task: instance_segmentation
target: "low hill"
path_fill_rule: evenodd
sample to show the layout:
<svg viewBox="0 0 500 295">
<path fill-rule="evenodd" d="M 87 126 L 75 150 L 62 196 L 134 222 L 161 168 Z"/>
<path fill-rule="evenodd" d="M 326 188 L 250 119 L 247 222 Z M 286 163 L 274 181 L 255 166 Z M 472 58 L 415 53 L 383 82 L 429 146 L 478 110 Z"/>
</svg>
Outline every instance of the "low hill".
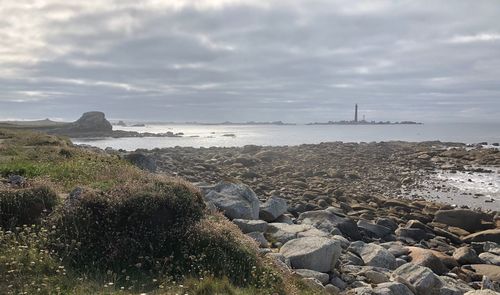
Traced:
<svg viewBox="0 0 500 295">
<path fill-rule="evenodd" d="M 322 294 L 302 280 L 276 266 L 275 262 L 259 255 L 256 243 L 241 233 L 237 227 L 220 214 L 207 210 L 198 190 L 184 180 L 157 175 L 142 171 L 118 156 L 74 146 L 67 138 L 26 131 L 0 130 L 0 294 L 138 294 L 142 293 L 159 294 Z M 85 126 L 85 121 L 79 121 L 80 126 Z"/>
</svg>

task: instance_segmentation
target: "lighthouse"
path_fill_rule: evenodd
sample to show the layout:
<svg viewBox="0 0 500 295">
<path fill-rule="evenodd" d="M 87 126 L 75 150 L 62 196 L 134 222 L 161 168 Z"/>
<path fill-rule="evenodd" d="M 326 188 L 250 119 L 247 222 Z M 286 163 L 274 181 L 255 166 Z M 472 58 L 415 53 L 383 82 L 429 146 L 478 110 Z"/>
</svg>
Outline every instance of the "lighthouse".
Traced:
<svg viewBox="0 0 500 295">
<path fill-rule="evenodd" d="M 357 123 L 358 121 L 358 106 L 359 105 L 355 104 L 355 113 L 354 122 Z"/>
</svg>

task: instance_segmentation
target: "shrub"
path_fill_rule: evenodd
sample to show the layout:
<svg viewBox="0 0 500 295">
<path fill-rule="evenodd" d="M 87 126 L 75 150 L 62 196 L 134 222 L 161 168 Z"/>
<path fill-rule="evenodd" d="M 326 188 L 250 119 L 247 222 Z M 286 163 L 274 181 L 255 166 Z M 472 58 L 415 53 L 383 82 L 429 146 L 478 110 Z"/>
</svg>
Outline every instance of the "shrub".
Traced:
<svg viewBox="0 0 500 295">
<path fill-rule="evenodd" d="M 79 268 L 120 271 L 124 269 L 132 269 L 136 268 L 142 271 L 154 268 L 175 251 L 179 244 L 179 239 L 185 231 L 203 216 L 204 204 L 199 193 L 186 184 L 178 181 L 167 181 L 156 177 L 139 185 L 127 185 L 116 187 L 107 191 L 84 190 L 75 196 L 67 199 L 64 205 L 49 219 L 49 225 L 53 227 L 50 237 L 52 245 L 68 263 Z"/>
<path fill-rule="evenodd" d="M 51 212 L 57 204 L 58 199 L 56 194 L 53 190 L 46 186 L 33 186 L 35 187 L 21 189 L 5 188 L 0 191 L 0 227 L 8 229 L 16 226 L 25 225 L 29 225 L 39 223 L 42 216 Z"/>
<path fill-rule="evenodd" d="M 276 273 L 257 256 L 258 250 L 256 243 L 248 237 L 242 234 L 236 226 L 221 215 L 210 216 L 196 224 L 187 234 L 184 240 L 185 245 L 180 261 L 176 262 L 182 273 L 188 273 L 200 277 L 205 277 L 228 278 L 231 283 L 240 287 L 254 287 L 270 293 L 281 294 L 280 287 L 282 282 L 278 274 Z M 189 259 L 181 259 L 186 256 Z"/>
</svg>

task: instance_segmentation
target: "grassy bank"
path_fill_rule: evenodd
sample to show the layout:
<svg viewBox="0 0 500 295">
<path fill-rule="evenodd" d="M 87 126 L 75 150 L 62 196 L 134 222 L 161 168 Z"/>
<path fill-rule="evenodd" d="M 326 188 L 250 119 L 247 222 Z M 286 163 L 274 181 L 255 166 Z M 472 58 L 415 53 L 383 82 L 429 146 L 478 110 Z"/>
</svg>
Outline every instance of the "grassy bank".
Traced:
<svg viewBox="0 0 500 295">
<path fill-rule="evenodd" d="M 0 246 L 0 294 L 135 294 L 140 293 L 163 294 L 314 294 L 318 292 L 257 254 L 257 246 L 221 215 L 208 213 L 198 190 L 183 180 L 164 177 L 143 172 L 120 158 L 97 151 L 74 147 L 69 139 L 22 131 L 0 130 Z M 13 175 L 22 176 L 25 180 L 18 178 L 9 183 L 8 178 Z"/>
</svg>

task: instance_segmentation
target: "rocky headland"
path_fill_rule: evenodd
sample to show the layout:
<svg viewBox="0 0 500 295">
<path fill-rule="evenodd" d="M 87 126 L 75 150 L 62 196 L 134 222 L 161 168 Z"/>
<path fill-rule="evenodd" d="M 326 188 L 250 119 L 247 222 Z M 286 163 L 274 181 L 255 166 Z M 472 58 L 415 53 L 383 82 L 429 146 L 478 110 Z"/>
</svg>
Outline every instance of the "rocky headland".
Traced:
<svg viewBox="0 0 500 295">
<path fill-rule="evenodd" d="M 67 136 L 73 138 L 90 138 L 111 137 L 115 138 L 128 137 L 178 137 L 183 135 L 170 132 L 162 133 L 153 133 L 118 130 L 113 130 L 112 124 L 107 120 L 103 112 L 95 111 L 91 111 L 83 114 L 77 121 L 68 123 L 64 122 L 56 122 L 48 120 L 34 121 L 4 122 L 0 122 L 0 128 L 19 130 L 31 130 L 44 132 L 50 134 Z"/>
<path fill-rule="evenodd" d="M 416 295 L 439 294 L 499 294 L 500 288 L 500 215 L 498 211 L 485 209 L 481 210 L 437 202 L 409 193 L 418 188 L 425 192 L 427 180 L 437 171 L 495 173 L 483 167 L 500 167 L 500 152 L 495 148 L 471 147 L 462 144 L 435 142 L 411 143 L 404 142 L 354 143 L 335 142 L 287 147 L 246 146 L 241 148 L 170 148 L 138 151 L 130 153 L 108 149 L 107 153 L 122 155 L 143 169 L 181 177 L 193 182 L 201 189 L 206 203 L 214 210 L 220 210 L 246 234 L 259 243 L 262 255 L 273 257 L 285 268 L 324 288 L 328 294 L 401 294 Z"/>
</svg>

